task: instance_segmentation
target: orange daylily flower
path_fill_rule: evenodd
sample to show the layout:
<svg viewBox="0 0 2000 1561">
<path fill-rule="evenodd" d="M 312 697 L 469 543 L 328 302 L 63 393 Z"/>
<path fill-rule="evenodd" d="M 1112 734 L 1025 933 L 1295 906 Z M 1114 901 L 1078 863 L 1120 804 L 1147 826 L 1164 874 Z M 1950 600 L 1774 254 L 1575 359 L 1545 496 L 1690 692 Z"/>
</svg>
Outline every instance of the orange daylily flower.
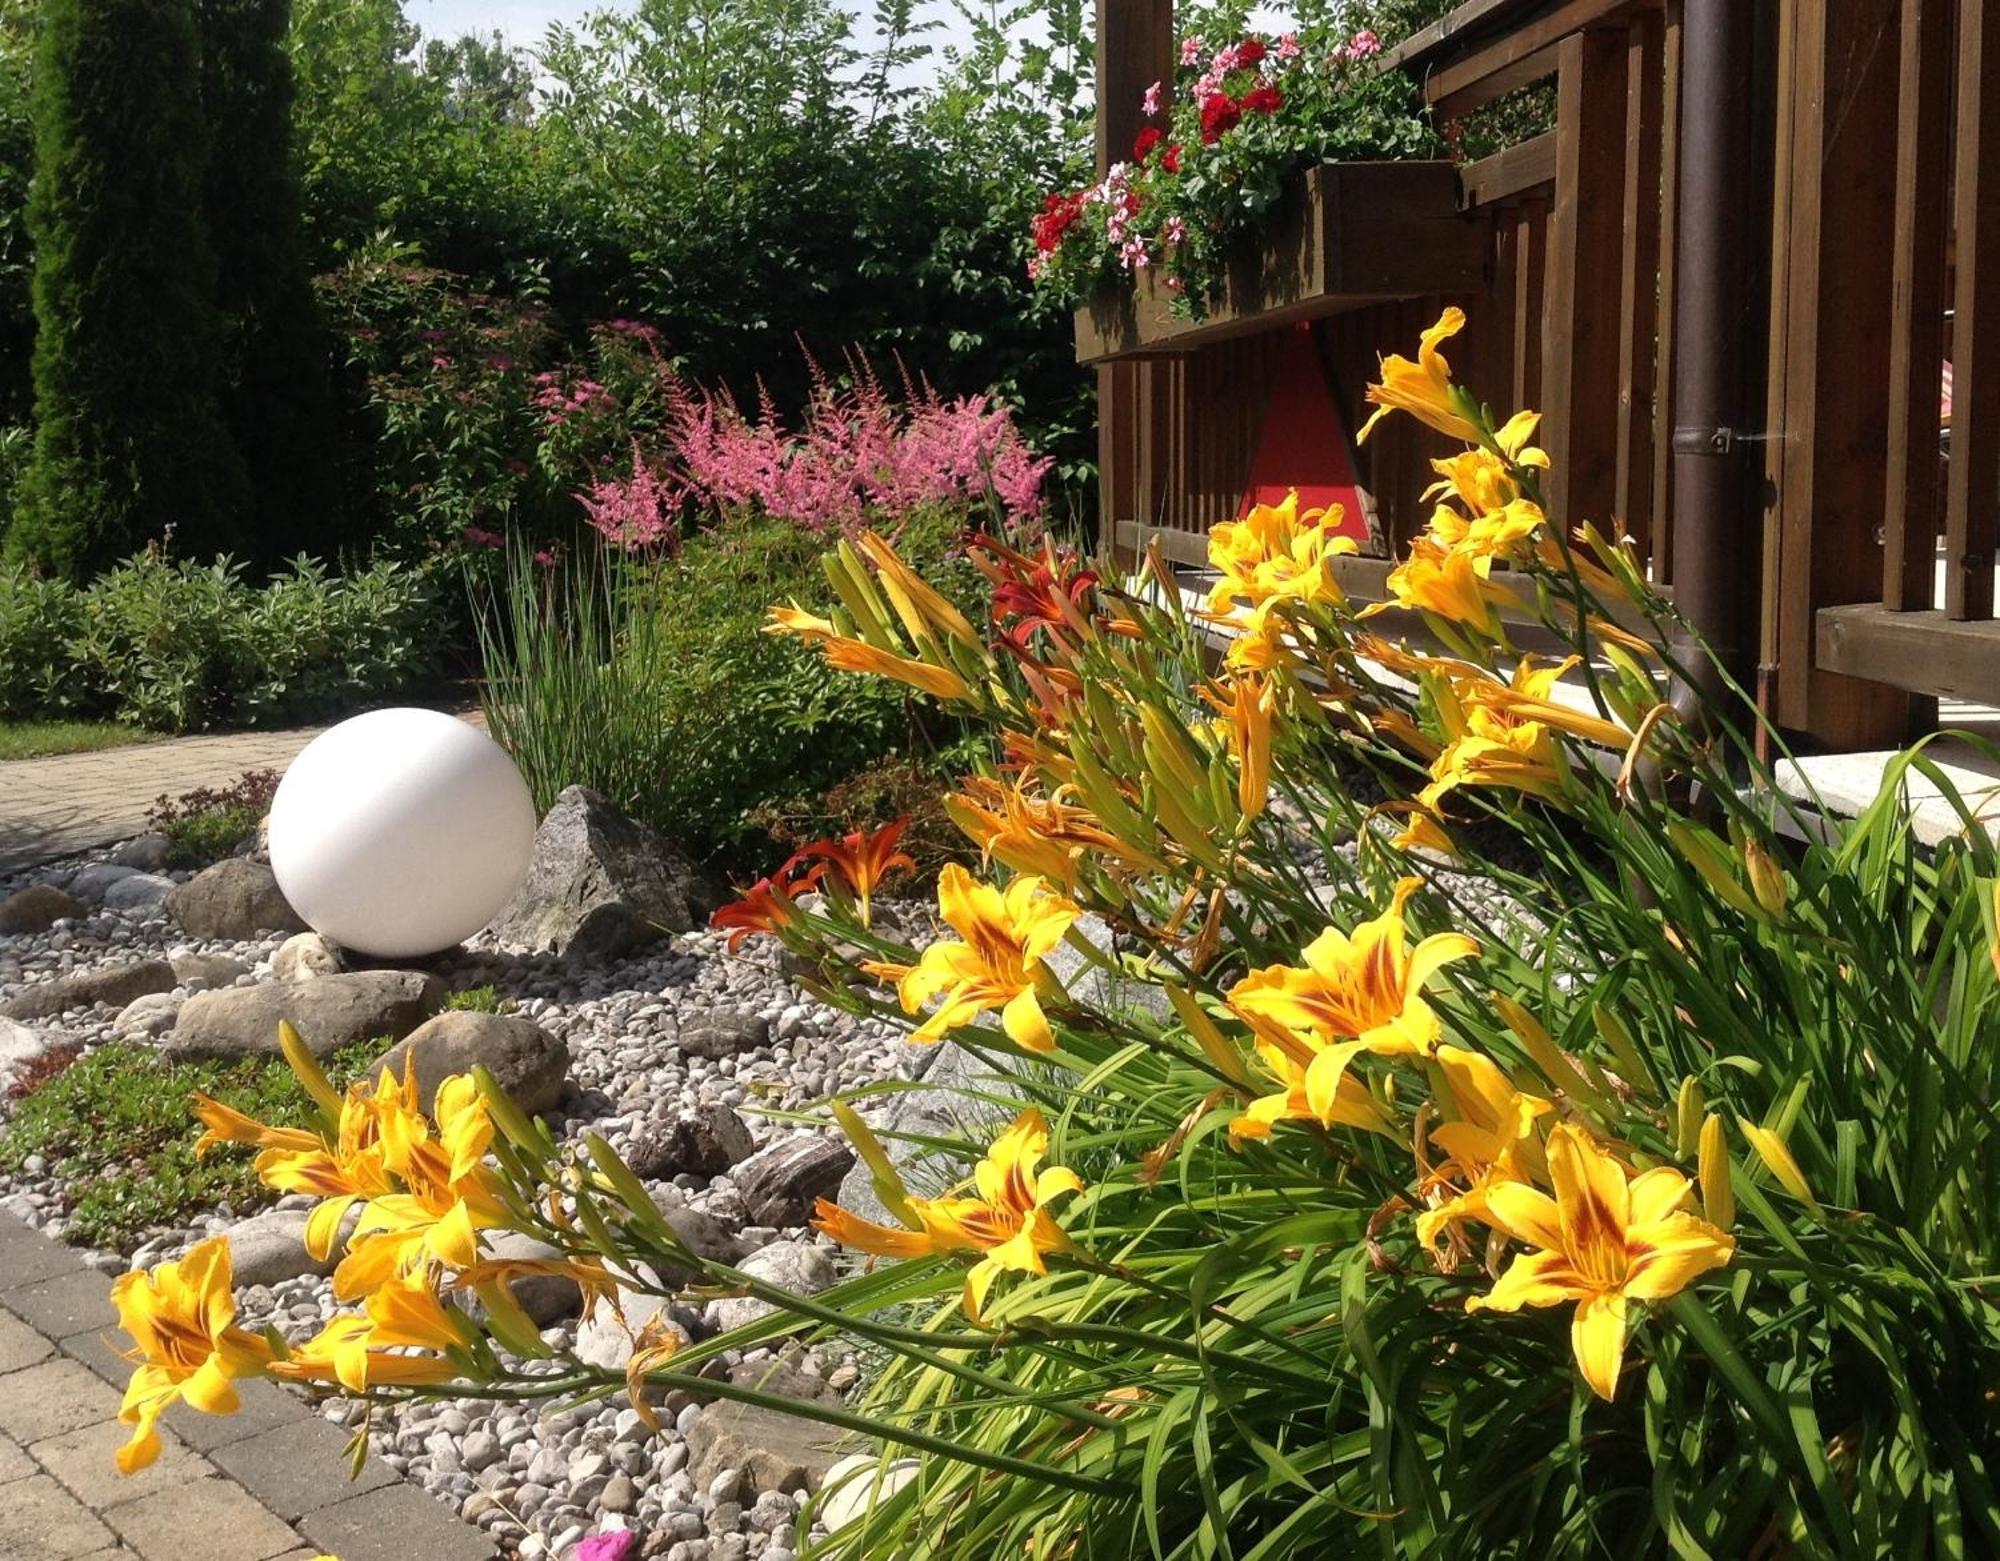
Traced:
<svg viewBox="0 0 2000 1561">
<path fill-rule="evenodd" d="M 909 821 L 908 816 L 890 823 L 873 832 L 855 830 L 837 840 L 821 840 L 801 848 L 795 860 L 817 859 L 818 865 L 811 869 L 808 881 L 818 882 L 828 873 L 857 900 L 863 925 L 871 925 L 871 901 L 873 892 L 889 874 L 899 868 L 915 871 L 916 862 L 896 846 Z"/>
<path fill-rule="evenodd" d="M 710 917 L 710 927 L 731 930 L 727 944 L 728 952 L 735 953 L 753 932 L 774 935 L 800 915 L 793 896 L 802 883 L 788 871 L 794 864 L 789 861 L 785 867 L 742 890 L 736 900 L 717 909 Z"/>
<path fill-rule="evenodd" d="M 1682 1208 L 1691 1193 L 1687 1177 L 1669 1166 L 1634 1175 L 1578 1127 L 1562 1123 L 1550 1131 L 1546 1160 L 1554 1197 L 1519 1181 L 1492 1186 L 1486 1195 L 1485 1221 L 1533 1250 L 1517 1256 L 1486 1296 L 1469 1297 L 1467 1311 L 1502 1311 L 1575 1304 L 1571 1344 L 1578 1367 L 1593 1392 L 1607 1401 L 1614 1397 L 1627 1339 L 1629 1302 L 1669 1300 L 1701 1274 L 1732 1261 L 1735 1239 Z"/>
<path fill-rule="evenodd" d="M 1555 1109 L 1549 1100 L 1517 1090 L 1512 1080 L 1490 1059 L 1466 1049 L 1445 1045 L 1439 1047 L 1434 1061 L 1444 1081 L 1447 1119 L 1431 1130 L 1430 1137 L 1449 1157 L 1427 1180 L 1427 1189 L 1445 1191 L 1442 1201 L 1419 1216 L 1415 1227 L 1420 1241 L 1435 1252 L 1440 1233 L 1450 1225 L 1483 1215 L 1490 1188 L 1505 1182 L 1537 1179 L 1545 1173 L 1545 1163 L 1535 1131 L 1537 1122 Z"/>
<path fill-rule="evenodd" d="M 943 799 L 946 811 L 966 837 L 979 846 L 986 861 L 997 860 L 1015 872 L 1037 876 L 1075 892 L 1085 858 L 1102 854 L 1127 867 L 1158 867 L 1156 860 L 1110 834 L 1089 810 L 1068 800 L 1075 792 L 1067 785 L 1048 796 L 1034 795 L 1024 774 L 1012 786 L 991 777 L 968 776 L 959 792 Z"/>
</svg>

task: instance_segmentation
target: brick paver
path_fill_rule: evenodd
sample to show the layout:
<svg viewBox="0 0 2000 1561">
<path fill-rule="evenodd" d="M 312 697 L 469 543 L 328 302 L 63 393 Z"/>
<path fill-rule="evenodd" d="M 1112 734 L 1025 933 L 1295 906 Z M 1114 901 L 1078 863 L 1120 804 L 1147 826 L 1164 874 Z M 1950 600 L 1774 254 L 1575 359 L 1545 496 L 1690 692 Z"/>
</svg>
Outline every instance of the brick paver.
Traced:
<svg viewBox="0 0 2000 1561">
<path fill-rule="evenodd" d="M 130 1432 L 114 1419 L 130 1366 L 119 1353 L 105 1276 L 87 1268 L 76 1255 L 0 1212 L 0 1561 L 305 1561 L 325 1551 L 350 1561 L 493 1561 L 493 1542 L 375 1460 L 353 1481 L 341 1453 L 347 1436 L 294 1395 L 264 1380 L 239 1383 L 242 1408 L 236 1416 L 208 1416 L 176 1405 L 165 1418 L 160 1459 L 137 1476 L 119 1476 L 113 1457 Z"/>
</svg>

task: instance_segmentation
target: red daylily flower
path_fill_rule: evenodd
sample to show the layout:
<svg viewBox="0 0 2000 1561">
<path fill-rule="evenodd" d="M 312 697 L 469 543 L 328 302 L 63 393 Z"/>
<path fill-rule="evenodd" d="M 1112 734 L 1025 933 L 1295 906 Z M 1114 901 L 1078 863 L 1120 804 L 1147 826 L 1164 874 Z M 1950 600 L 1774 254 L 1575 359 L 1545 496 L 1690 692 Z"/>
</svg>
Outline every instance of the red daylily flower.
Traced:
<svg viewBox="0 0 2000 1561">
<path fill-rule="evenodd" d="M 898 840 L 910 821 L 906 816 L 870 833 L 858 829 L 837 840 L 822 840 L 802 847 L 793 860 L 802 864 L 806 859 L 817 859 L 807 881 L 816 883 L 829 874 L 859 903 L 863 924 L 869 924 L 871 896 L 882 880 L 899 867 L 914 871 L 916 864 L 910 856 L 897 849 Z"/>
</svg>

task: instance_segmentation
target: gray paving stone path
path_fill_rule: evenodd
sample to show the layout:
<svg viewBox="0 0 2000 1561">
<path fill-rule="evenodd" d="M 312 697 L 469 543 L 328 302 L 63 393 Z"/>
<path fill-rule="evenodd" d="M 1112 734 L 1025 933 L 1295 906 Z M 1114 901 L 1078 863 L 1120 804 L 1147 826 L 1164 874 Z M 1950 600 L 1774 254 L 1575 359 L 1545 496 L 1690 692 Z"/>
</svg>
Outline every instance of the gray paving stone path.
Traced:
<svg viewBox="0 0 2000 1561">
<path fill-rule="evenodd" d="M 115 1418 L 130 1365 L 122 1356 L 106 1277 L 86 1267 L 76 1254 L 0 1212 L 0 1561 L 306 1561 L 328 1552 L 343 1561 L 494 1561 L 494 1544 L 416 1487 L 373 1460 L 351 1481 L 343 1453 L 348 1435 L 292 1393 L 262 1380 L 238 1384 L 244 1407 L 232 1417 L 206 1416 L 178 1405 L 165 1417 L 161 1458 L 148 1469 L 130 1477 L 118 1474 L 113 1455 L 129 1433 Z"/>
<path fill-rule="evenodd" d="M 160 796 L 177 797 L 198 787 L 228 785 L 248 770 L 283 769 L 324 727 L 242 732 L 162 739 L 115 749 L 34 759 L 0 761 L 0 874 L 16 872 L 62 856 L 136 835 L 145 829 L 148 812 Z M 483 726 L 475 710 L 460 717 Z"/>
</svg>

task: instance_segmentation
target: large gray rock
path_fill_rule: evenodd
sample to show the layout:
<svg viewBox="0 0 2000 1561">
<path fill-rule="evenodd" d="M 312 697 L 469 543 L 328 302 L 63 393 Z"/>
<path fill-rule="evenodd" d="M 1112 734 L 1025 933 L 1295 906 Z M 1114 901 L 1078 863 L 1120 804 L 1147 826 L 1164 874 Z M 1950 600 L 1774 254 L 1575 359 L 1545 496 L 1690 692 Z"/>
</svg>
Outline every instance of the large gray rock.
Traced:
<svg viewBox="0 0 2000 1561">
<path fill-rule="evenodd" d="M 732 1179 L 753 1222 L 781 1228 L 802 1225 L 811 1217 L 817 1198 L 834 1196 L 856 1157 L 841 1139 L 825 1134 L 801 1135 L 762 1150 L 733 1169 Z"/>
<path fill-rule="evenodd" d="M 668 1320 L 668 1312 L 680 1305 L 671 1293 L 695 1282 L 701 1277 L 696 1268 L 668 1263 L 644 1270 L 650 1289 L 620 1285 L 617 1303 L 626 1321 L 622 1328 L 609 1308 L 601 1306 L 579 1325 L 576 1348 L 579 1357 L 606 1370 L 622 1370 L 633 1354 L 633 1337 L 653 1318 L 686 1337 L 680 1322 Z M 743 1260 L 742 1244 L 720 1221 L 700 1212 L 682 1208 L 661 1207 L 661 1214 L 680 1240 L 696 1256 L 731 1265 Z"/>
<path fill-rule="evenodd" d="M 654 1325 L 682 1344 L 688 1342 L 688 1333 L 667 1315 L 675 1304 L 673 1298 L 620 1286 L 617 1292 L 617 1314 L 601 1303 L 590 1317 L 579 1324 L 574 1351 L 581 1361 L 608 1371 L 623 1371 L 634 1353 L 634 1340 Z M 622 1313 L 623 1327 L 617 1318 Z"/>
<path fill-rule="evenodd" d="M 755 1405 L 720 1401 L 701 1407 L 686 1437 L 695 1486 L 703 1489 L 725 1470 L 741 1470 L 743 1495 L 752 1496 L 769 1491 L 799 1494 L 816 1488 L 844 1450 L 841 1431 L 825 1424 Z"/>
<path fill-rule="evenodd" d="M 492 935 L 505 946 L 550 951 L 581 961 L 610 959 L 669 933 L 688 930 L 706 919 L 723 898 L 718 887 L 674 842 L 619 812 L 600 795 L 580 786 L 562 792 L 538 829 L 529 866 L 515 897 L 491 924 Z"/>
<path fill-rule="evenodd" d="M 295 932 L 306 930 L 306 924 L 286 901 L 270 868 L 260 862 L 231 858 L 214 864 L 166 896 L 166 908 L 173 921 L 191 936 L 217 941 L 242 942 L 272 931 Z"/>
<path fill-rule="evenodd" d="M 429 1111 L 439 1084 L 448 1077 L 469 1072 L 475 1064 L 484 1067 L 523 1110 L 532 1115 L 553 1109 L 563 1094 L 570 1060 L 567 1045 L 527 1018 L 472 1011 L 448 1011 L 426 1021 L 384 1055 L 374 1072 L 385 1066 L 400 1078 L 408 1061 L 413 1058 L 423 1107 Z M 321 976 L 321 982 L 343 978 Z"/>
<path fill-rule="evenodd" d="M 626 1151 L 625 1159 L 635 1174 L 648 1181 L 664 1181 L 681 1174 L 712 1176 L 728 1170 L 755 1153 L 755 1140 L 738 1114 L 726 1104 L 715 1102 L 700 1105 L 671 1121 L 654 1125 L 640 1133 Z"/>
<path fill-rule="evenodd" d="M 85 906 L 72 895 L 51 884 L 35 884 L 22 889 L 0 902 L 0 935 L 33 935 L 48 931 L 57 920 L 75 917 L 84 914 Z"/>
<path fill-rule="evenodd" d="M 79 971 L 25 988 L 0 1006 L 0 1017 L 22 1020 L 46 1019 L 71 1009 L 107 1004 L 121 1008 L 141 996 L 170 990 L 177 984 L 173 967 L 165 960 L 151 959 Z"/>
<path fill-rule="evenodd" d="M 1076 1004 L 1108 1013 L 1137 1013 L 1165 1019 L 1170 1008 L 1160 984 L 1136 979 L 1118 965 L 1120 951 L 1114 930 L 1095 914 L 1082 916 L 1072 925 L 1073 934 L 1089 942 L 1115 968 L 1109 969 L 1087 958 L 1067 941 L 1056 946 L 1044 962 Z"/>
<path fill-rule="evenodd" d="M 126 842 L 109 854 L 107 861 L 145 873 L 157 873 L 169 865 L 173 850 L 173 842 L 166 834 L 151 830 Z"/>
<path fill-rule="evenodd" d="M 89 863 L 70 877 L 68 890 L 77 899 L 88 904 L 98 903 L 110 886 L 136 873 L 137 869 L 112 862 Z"/>
<path fill-rule="evenodd" d="M 240 1288 L 255 1285 L 269 1286 L 306 1275 L 330 1275 L 341 1250 L 338 1241 L 325 1260 L 315 1259 L 305 1247 L 304 1234 L 311 1210 L 302 1209 L 271 1209 L 236 1223 L 227 1232 L 231 1253 L 233 1282 Z"/>
<path fill-rule="evenodd" d="M 102 904 L 106 909 L 125 912 L 150 912 L 159 909 L 177 886 L 174 880 L 161 874 L 139 872 L 112 884 L 104 893 Z"/>
<path fill-rule="evenodd" d="M 777 1288 L 802 1296 L 813 1296 L 833 1285 L 836 1266 L 830 1250 L 810 1241 L 777 1241 L 757 1250 L 736 1265 L 741 1271 Z M 709 1326 L 723 1333 L 761 1320 L 778 1310 L 777 1304 L 752 1296 L 732 1296 L 712 1302 L 706 1315 Z"/>
<path fill-rule="evenodd" d="M 198 993 L 186 1002 L 165 1049 L 175 1057 L 229 1057 L 277 1054 L 279 1021 L 288 1020 L 295 1026 L 315 1056 L 323 1057 L 339 1046 L 369 1038 L 401 1039 L 439 1010 L 447 995 L 444 983 L 434 975 L 419 972 L 367 971 L 288 983 L 271 983 Z"/>
</svg>

